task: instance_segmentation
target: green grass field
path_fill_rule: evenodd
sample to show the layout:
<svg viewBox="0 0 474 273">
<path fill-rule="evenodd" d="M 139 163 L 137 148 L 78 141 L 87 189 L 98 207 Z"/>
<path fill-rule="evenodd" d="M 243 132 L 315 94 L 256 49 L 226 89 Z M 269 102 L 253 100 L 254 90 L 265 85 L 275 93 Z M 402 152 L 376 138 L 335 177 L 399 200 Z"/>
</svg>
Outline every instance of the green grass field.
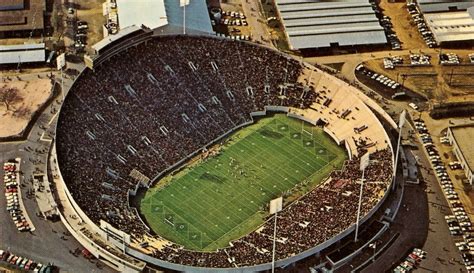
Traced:
<svg viewBox="0 0 474 273">
<path fill-rule="evenodd" d="M 155 187 L 148 190 L 140 205 L 141 212 L 145 217 L 151 228 L 158 234 L 189 249 L 208 251 L 227 246 L 230 241 L 238 238 L 256 229 L 263 221 L 268 212 L 267 206 L 271 199 L 282 196 L 286 202 L 300 196 L 321 182 L 334 167 L 339 168 L 346 158 L 345 150 L 337 146 L 320 128 L 315 128 L 312 136 L 302 131 L 302 121 L 291 119 L 282 114 L 261 119 L 256 123 L 240 130 L 229 137 L 217 155 L 204 160 L 190 164 L 182 170 L 159 181 Z M 310 127 L 306 123 L 305 129 L 310 132 Z"/>
</svg>

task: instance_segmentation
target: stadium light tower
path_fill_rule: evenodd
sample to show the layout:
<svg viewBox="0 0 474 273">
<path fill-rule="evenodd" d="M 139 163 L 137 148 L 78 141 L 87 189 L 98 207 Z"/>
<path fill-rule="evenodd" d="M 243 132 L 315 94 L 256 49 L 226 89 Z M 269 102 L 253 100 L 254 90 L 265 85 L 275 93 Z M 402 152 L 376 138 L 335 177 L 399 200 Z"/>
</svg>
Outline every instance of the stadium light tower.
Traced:
<svg viewBox="0 0 474 273">
<path fill-rule="evenodd" d="M 406 120 L 406 112 L 404 109 L 400 115 L 398 127 L 399 127 L 399 134 L 397 144 L 395 159 L 393 171 L 392 184 L 392 190 L 395 190 L 396 186 L 396 176 L 398 163 L 400 144 L 401 142 L 402 130 Z"/>
<path fill-rule="evenodd" d="M 183 34 L 186 34 L 186 6 L 189 5 L 190 0 L 180 0 L 180 7 L 183 7 Z"/>
<path fill-rule="evenodd" d="M 66 65 L 65 53 L 61 53 L 56 59 L 57 65 L 57 69 L 60 70 L 61 74 L 61 87 L 62 99 L 64 102 L 65 96 L 64 85 L 63 70 Z"/>
<path fill-rule="evenodd" d="M 274 214 L 274 228 L 273 241 L 272 260 L 272 273 L 274 273 L 275 268 L 275 264 L 276 244 L 276 238 L 277 218 L 277 213 L 282 210 L 282 197 L 280 197 L 270 201 L 270 214 Z"/>
<path fill-rule="evenodd" d="M 369 165 L 370 161 L 370 153 L 368 152 L 362 156 L 360 160 L 360 169 L 362 172 L 361 184 L 360 188 L 359 201 L 357 213 L 356 227 L 355 234 L 355 240 L 353 241 L 357 242 L 358 236 L 359 224 L 360 218 L 360 214 L 362 199 L 364 180 L 365 170 L 368 165 Z"/>
</svg>

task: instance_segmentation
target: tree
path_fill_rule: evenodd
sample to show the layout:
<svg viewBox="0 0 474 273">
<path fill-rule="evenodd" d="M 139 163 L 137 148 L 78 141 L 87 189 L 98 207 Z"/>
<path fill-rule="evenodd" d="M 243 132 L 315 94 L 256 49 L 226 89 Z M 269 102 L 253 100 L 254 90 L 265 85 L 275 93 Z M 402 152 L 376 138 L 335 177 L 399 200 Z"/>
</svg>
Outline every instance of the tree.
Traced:
<svg viewBox="0 0 474 273">
<path fill-rule="evenodd" d="M 31 110 L 27 107 L 23 105 L 17 109 L 13 111 L 13 116 L 15 116 L 19 118 L 27 119 L 31 114 Z"/>
<path fill-rule="evenodd" d="M 9 87 L 3 86 L 4 87 L 0 87 L 0 103 L 3 103 L 6 107 L 7 111 L 11 110 L 11 107 L 15 104 L 19 102 L 23 101 L 23 97 L 19 94 L 19 92 L 18 88 L 13 87 Z"/>
</svg>

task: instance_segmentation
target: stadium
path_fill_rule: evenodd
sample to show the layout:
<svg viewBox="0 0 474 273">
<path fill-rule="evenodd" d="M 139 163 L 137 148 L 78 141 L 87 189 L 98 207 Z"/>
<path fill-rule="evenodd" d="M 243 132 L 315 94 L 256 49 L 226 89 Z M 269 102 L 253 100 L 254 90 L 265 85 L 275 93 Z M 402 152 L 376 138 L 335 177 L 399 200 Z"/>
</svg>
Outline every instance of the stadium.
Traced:
<svg viewBox="0 0 474 273">
<path fill-rule="evenodd" d="M 393 176 L 393 152 L 389 138 L 373 109 L 381 114 L 383 110 L 367 98 L 354 87 L 315 67 L 268 48 L 250 43 L 210 37 L 173 35 L 161 36 L 145 35 L 109 45 L 107 51 L 96 59 L 93 69 L 85 69 L 74 82 L 61 109 L 57 127 L 52 158 L 62 183 L 58 188 L 62 206 L 61 220 L 78 241 L 94 255 L 123 272 L 133 272 L 143 267 L 143 262 L 174 270 L 190 272 L 256 272 L 271 268 L 275 216 L 269 215 L 267 202 L 283 195 L 284 207 L 277 217 L 275 259 L 278 267 L 287 265 L 324 250 L 354 231 L 358 206 L 361 172 L 359 168 L 361 156 L 370 152 L 370 163 L 365 171 L 360 223 L 369 219 L 389 194 Z"/>
</svg>

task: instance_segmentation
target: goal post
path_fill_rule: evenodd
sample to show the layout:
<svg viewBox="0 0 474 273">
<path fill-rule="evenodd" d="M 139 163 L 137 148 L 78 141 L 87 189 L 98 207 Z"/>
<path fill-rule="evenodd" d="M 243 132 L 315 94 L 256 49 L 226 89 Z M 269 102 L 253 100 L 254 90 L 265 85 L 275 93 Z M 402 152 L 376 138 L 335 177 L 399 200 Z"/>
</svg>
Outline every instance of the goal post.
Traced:
<svg viewBox="0 0 474 273">
<path fill-rule="evenodd" d="M 305 133 L 311 136 L 311 138 L 313 138 L 314 132 L 314 126 L 310 125 L 310 131 L 305 128 L 305 122 L 303 121 L 301 121 L 301 132 L 302 134 Z"/>
<path fill-rule="evenodd" d="M 169 220 L 165 217 L 164 218 L 165 223 L 169 224 L 170 226 L 175 227 L 175 224 Z"/>
</svg>

